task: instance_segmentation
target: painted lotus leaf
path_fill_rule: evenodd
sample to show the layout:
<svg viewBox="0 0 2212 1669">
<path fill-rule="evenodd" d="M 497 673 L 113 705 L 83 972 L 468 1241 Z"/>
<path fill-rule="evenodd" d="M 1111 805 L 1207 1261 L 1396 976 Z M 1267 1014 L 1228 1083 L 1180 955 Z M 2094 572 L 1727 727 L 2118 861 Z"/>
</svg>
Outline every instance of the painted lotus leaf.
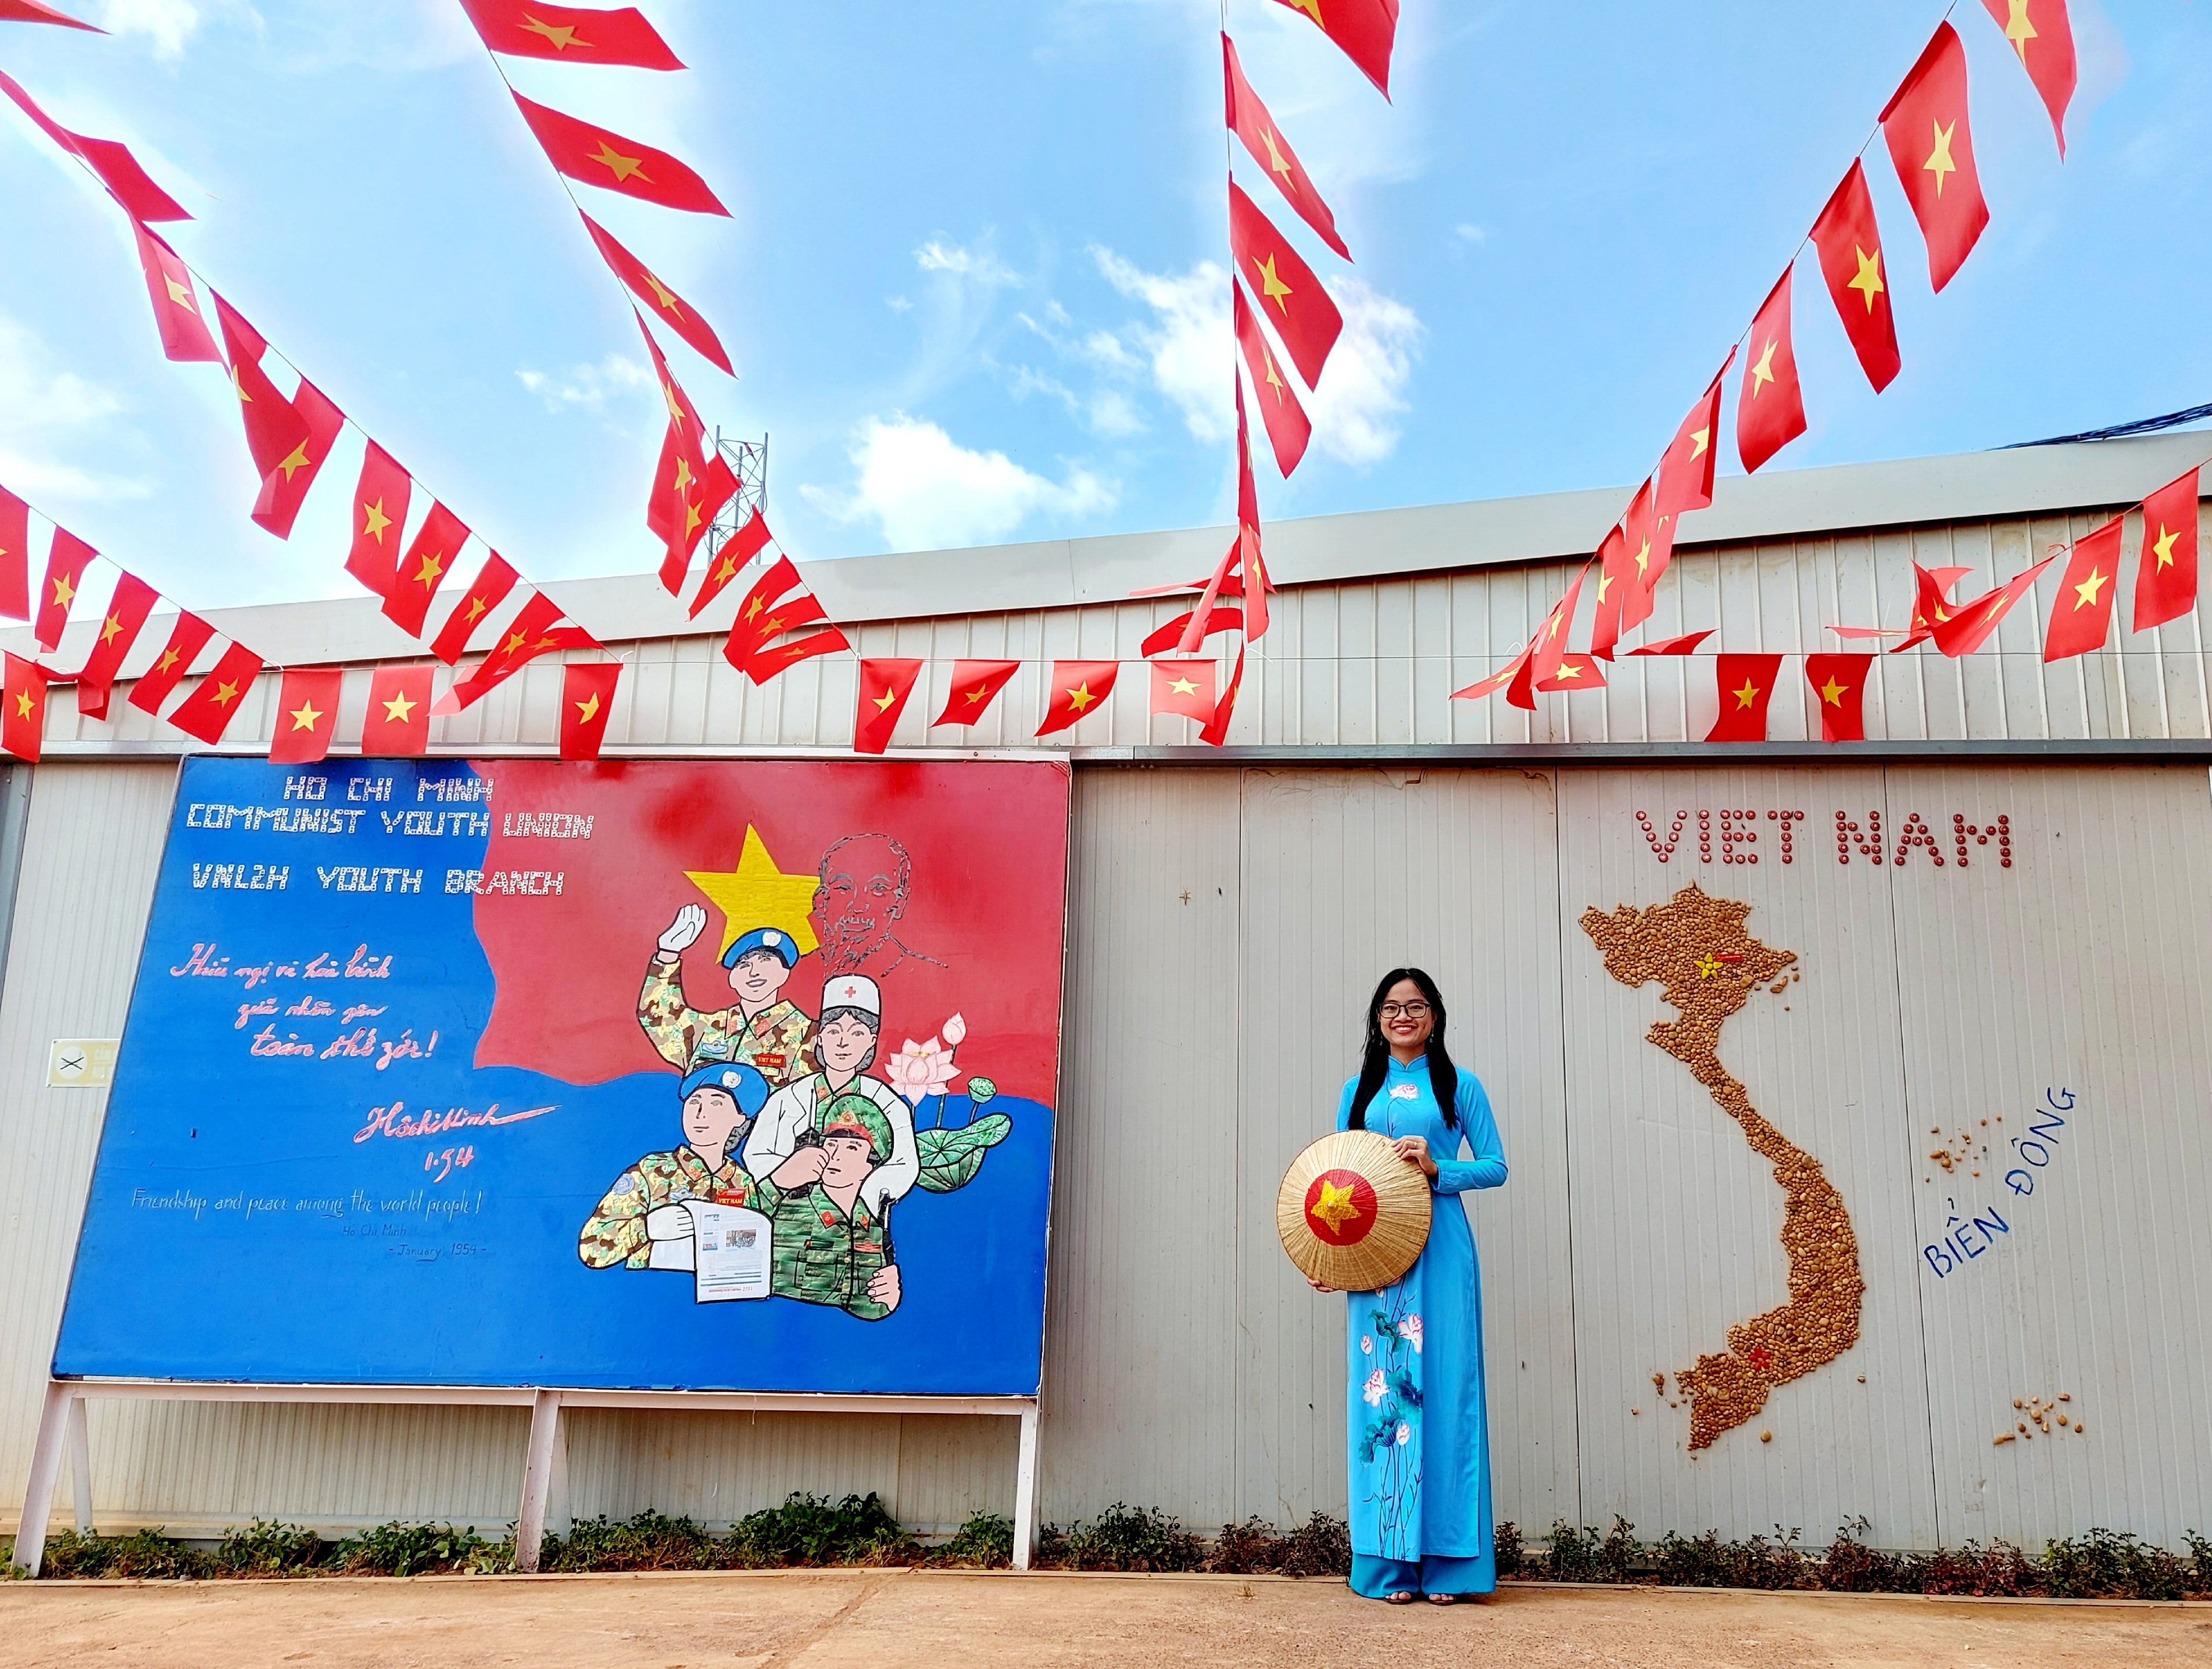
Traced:
<svg viewBox="0 0 2212 1669">
<path fill-rule="evenodd" d="M 915 1133 L 921 1163 L 919 1183 L 923 1190 L 941 1193 L 957 1190 L 976 1177 L 988 1149 L 1005 1139 L 1013 1127 L 1012 1118 L 1003 1112 L 985 1115 L 960 1129 L 929 1129 Z"/>
</svg>

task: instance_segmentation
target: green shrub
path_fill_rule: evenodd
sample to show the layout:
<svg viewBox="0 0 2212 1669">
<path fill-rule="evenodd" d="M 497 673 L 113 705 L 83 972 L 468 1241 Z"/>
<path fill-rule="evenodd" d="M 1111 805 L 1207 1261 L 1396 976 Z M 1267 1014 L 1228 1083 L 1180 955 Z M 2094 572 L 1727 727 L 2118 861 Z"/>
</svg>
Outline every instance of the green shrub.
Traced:
<svg viewBox="0 0 2212 1669">
<path fill-rule="evenodd" d="M 460 1529 L 449 1525 L 404 1525 L 394 1520 L 338 1542 L 331 1551 L 328 1568 L 339 1575 L 402 1576 L 427 1574 L 447 1574 L 468 1567 L 471 1560 L 489 1545 L 471 1529 Z"/>
<path fill-rule="evenodd" d="M 794 1491 L 781 1507 L 760 1510 L 738 1521 L 720 1549 L 715 1564 L 741 1568 L 806 1567 L 845 1564 L 883 1565 L 918 1562 L 921 1550 L 908 1532 L 889 1514 L 877 1494 L 851 1495 L 836 1502 Z"/>
<path fill-rule="evenodd" d="M 1829 1591 L 1863 1593 L 1899 1592 L 1900 1581 L 1899 1562 L 1893 1556 L 1866 1545 L 1862 1539 L 1869 1527 L 1869 1521 L 1862 1516 L 1840 1526 L 1820 1563 L 1818 1572 L 1819 1586 Z"/>
<path fill-rule="evenodd" d="M 1003 1514 L 977 1513 L 970 1516 L 945 1544 L 931 1556 L 931 1564 L 1007 1568 L 1012 1562 L 1014 1534 L 1012 1519 Z"/>
<path fill-rule="evenodd" d="M 159 1529 L 147 1528 L 123 1536 L 79 1535 L 71 1529 L 47 1538 L 40 1575 L 48 1578 L 63 1577 L 153 1580 L 203 1579 L 220 1573 L 210 1556 L 163 1538 Z"/>
<path fill-rule="evenodd" d="M 317 1568 L 327 1547 L 317 1532 L 304 1527 L 256 1519 L 249 1528 L 227 1531 L 213 1559 L 222 1575 L 232 1576 L 299 1575 Z"/>
<path fill-rule="evenodd" d="M 1958 1549 L 1942 1549 L 1928 1554 L 1907 1554 L 1899 1560 L 1899 1590 L 1932 1595 L 2005 1596 L 2033 1595 L 2040 1590 L 2038 1571 L 2017 1547 L 1999 1539 L 1985 1547 L 1972 1540 Z"/>
<path fill-rule="evenodd" d="M 1553 1581 L 1570 1582 L 1619 1583 L 1629 1581 L 1631 1567 L 1643 1559 L 1645 1548 L 1633 1535 L 1634 1526 L 1616 1514 L 1611 1529 L 1601 1536 L 1593 1526 L 1579 1529 L 1556 1520 L 1552 1531 L 1548 1574 Z"/>
<path fill-rule="evenodd" d="M 1527 1563 L 1521 1532 L 1516 1523 L 1507 1521 L 1496 1526 L 1494 1532 L 1495 1561 L 1497 1575 L 1501 1581 L 1524 1575 Z"/>
<path fill-rule="evenodd" d="M 2093 1527 L 2082 1538 L 2054 1540 L 2046 1545 L 2040 1564 L 2043 1581 L 2051 1596 L 2069 1598 L 2125 1597 L 2149 1599 L 2183 1599 L 2191 1587 L 2197 1557 L 2185 1562 L 2163 1548 L 2141 1542 L 2135 1535 Z M 2192 1532 L 2190 1539 L 2193 1556 L 2204 1544 Z"/>
<path fill-rule="evenodd" d="M 719 1564 L 717 1539 L 690 1518 L 669 1518 L 649 1509 L 625 1521 L 613 1522 L 603 1516 L 574 1525 L 567 1537 L 546 1536 L 541 1547 L 540 1570 L 550 1572 L 623 1571 L 702 1568 Z"/>
<path fill-rule="evenodd" d="M 1347 1523 L 1318 1512 L 1285 1538 L 1280 1574 L 1294 1577 L 1347 1576 L 1351 1569 L 1352 1556 Z"/>
<path fill-rule="evenodd" d="M 1182 1529 L 1179 1520 L 1156 1509 L 1139 1509 L 1115 1502 L 1088 1524 L 1079 1524 L 1052 1537 L 1053 1562 L 1071 1569 L 1146 1572 L 1182 1572 L 1201 1568 L 1206 1551 L 1200 1538 Z"/>
</svg>

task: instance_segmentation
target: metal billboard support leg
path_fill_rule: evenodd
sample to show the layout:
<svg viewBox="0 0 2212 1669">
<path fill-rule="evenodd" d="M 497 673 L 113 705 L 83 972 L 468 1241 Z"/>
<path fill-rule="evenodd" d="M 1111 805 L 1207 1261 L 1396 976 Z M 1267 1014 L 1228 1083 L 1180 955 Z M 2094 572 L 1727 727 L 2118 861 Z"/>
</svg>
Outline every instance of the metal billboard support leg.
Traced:
<svg viewBox="0 0 2212 1669">
<path fill-rule="evenodd" d="M 89 1456 L 88 1406 L 82 1396 L 69 1398 L 66 1422 L 66 1441 L 72 1483 L 76 1532 L 81 1536 L 89 1535 L 93 1528 L 93 1501 Z"/>
<path fill-rule="evenodd" d="M 1039 1407 L 1034 1401 L 1021 1411 L 1013 1531 L 1013 1568 L 1024 1571 L 1031 1568 L 1036 1541 L 1036 1496 L 1039 1419 Z"/>
<path fill-rule="evenodd" d="M 65 1432 L 71 1404 L 78 1400 L 72 1386 L 49 1380 L 10 1562 L 35 1576 L 42 1562 L 48 1517 L 65 1443 Z"/>
<path fill-rule="evenodd" d="M 516 1529 L 516 1565 L 519 1571 L 535 1572 L 538 1568 L 555 1459 L 560 1408 L 559 1392 L 540 1388 L 534 1395 L 522 1496 Z"/>
</svg>

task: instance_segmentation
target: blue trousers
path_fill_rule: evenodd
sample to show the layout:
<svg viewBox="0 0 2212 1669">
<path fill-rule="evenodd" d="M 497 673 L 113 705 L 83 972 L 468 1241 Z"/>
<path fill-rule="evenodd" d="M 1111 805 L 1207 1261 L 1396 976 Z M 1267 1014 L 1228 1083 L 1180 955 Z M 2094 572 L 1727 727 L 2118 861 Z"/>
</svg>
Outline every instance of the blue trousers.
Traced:
<svg viewBox="0 0 2212 1669">
<path fill-rule="evenodd" d="M 1496 1587 L 1495 1550 L 1474 1557 L 1425 1556 L 1418 1562 L 1354 1554 L 1349 1585 L 1356 1593 L 1380 1600 L 1395 1593 L 1462 1594 L 1493 1593 Z"/>
</svg>

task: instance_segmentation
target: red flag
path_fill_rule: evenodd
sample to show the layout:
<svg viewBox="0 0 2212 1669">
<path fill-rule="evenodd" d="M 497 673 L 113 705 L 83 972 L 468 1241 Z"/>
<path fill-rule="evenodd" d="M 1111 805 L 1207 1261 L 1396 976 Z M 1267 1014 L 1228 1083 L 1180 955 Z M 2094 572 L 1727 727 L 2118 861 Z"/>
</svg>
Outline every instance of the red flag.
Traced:
<svg viewBox="0 0 2212 1669">
<path fill-rule="evenodd" d="M 1206 725 L 1211 724 L 1218 702 L 1216 663 L 1212 661 L 1151 661 L 1150 713 L 1182 715 Z"/>
<path fill-rule="evenodd" d="M 1247 82 L 1231 40 L 1224 31 L 1222 36 L 1225 84 L 1226 122 L 1294 209 L 1335 253 L 1348 261 L 1352 259 L 1335 227 L 1333 214 L 1316 190 L 1267 107 Z"/>
<path fill-rule="evenodd" d="M 143 224 L 134 223 L 134 232 L 150 300 L 166 356 L 173 361 L 222 362 L 222 356 L 198 308 L 190 272 L 179 257 Z"/>
<path fill-rule="evenodd" d="M 76 134 L 56 124 L 14 79 L 0 73 L 0 87 L 58 146 L 84 161 L 135 222 L 158 222 L 188 220 L 193 217 L 149 177 L 123 143 Z M 6 0 L 0 0 L 0 19 L 4 19 Z"/>
<path fill-rule="evenodd" d="M 736 625 L 758 636 L 755 629 L 765 612 L 772 611 L 775 603 L 804 583 L 788 555 L 780 557 L 750 587 L 738 611 Z"/>
<path fill-rule="evenodd" d="M 1242 286 L 1232 284 L 1234 330 L 1247 367 L 1280 473 L 1287 478 L 1301 460 L 1311 436 L 1311 422 L 1277 365 L 1249 305 Z"/>
<path fill-rule="evenodd" d="M 488 47 L 494 52 L 569 63 L 637 67 L 659 70 L 678 70 L 684 67 L 644 16 L 635 9 L 593 9 L 538 3 L 534 0 L 462 0 L 463 7 Z"/>
<path fill-rule="evenodd" d="M 1450 699 L 1481 699 L 1506 688 L 1525 674 L 1529 649 L 1525 645 L 1504 667 L 1471 685 L 1452 693 Z M 1516 703 L 1534 707 L 1532 701 L 1526 704 Z"/>
<path fill-rule="evenodd" d="M 1723 654 L 1715 657 L 1719 709 L 1714 727 L 1705 740 L 1709 742 L 1765 740 L 1766 734 L 1768 708 L 1783 657 L 1780 654 Z"/>
<path fill-rule="evenodd" d="M 734 375 L 733 367 L 715 332 L 698 312 L 664 284 L 645 265 L 586 214 L 583 220 L 597 247 L 615 273 L 642 301 L 655 308 L 655 316 L 704 357 L 727 374 Z"/>
<path fill-rule="evenodd" d="M 2132 630 L 2141 631 L 2194 610 L 2197 599 L 2199 473 L 2195 468 L 2146 498 L 2142 507 L 2143 521 L 2142 548 L 2135 593 Z"/>
<path fill-rule="evenodd" d="M 355 497 L 350 550 L 344 565 L 346 571 L 379 597 L 388 597 L 394 587 L 411 488 L 411 478 L 379 445 L 369 441 Z"/>
<path fill-rule="evenodd" d="M 855 714 L 854 751 L 880 756 L 885 750 L 926 662 L 920 659 L 863 658 L 860 661 Z"/>
<path fill-rule="evenodd" d="M 1206 746 L 1220 746 L 1224 742 L 1240 690 L 1245 664 L 1246 647 L 1241 645 L 1230 682 L 1216 704 L 1212 715 L 1200 733 L 1200 740 Z"/>
<path fill-rule="evenodd" d="M 563 667 L 563 687 L 559 733 L 559 758 L 571 760 L 594 760 L 599 758 L 611 717 L 611 705 L 623 663 L 619 661 L 569 663 Z"/>
<path fill-rule="evenodd" d="M 2063 119 L 2076 82 L 2075 56 L 2066 0 L 1983 0 L 1985 9 L 2003 31 L 2048 110 L 2062 159 L 2065 150 Z"/>
<path fill-rule="evenodd" d="M 531 595 L 490 651 L 466 677 L 457 681 L 432 707 L 433 716 L 449 716 L 465 710 L 538 656 L 553 651 L 574 648 L 600 649 L 600 645 L 578 625 L 561 624 L 564 617 L 559 606 L 541 591 Z"/>
<path fill-rule="evenodd" d="M 179 682 L 188 673 L 194 661 L 214 636 L 212 626 L 195 615 L 180 612 L 164 649 L 152 667 L 132 684 L 129 704 L 155 715 Z"/>
<path fill-rule="evenodd" d="M 1641 484 L 1623 518 L 1624 574 L 1630 582 L 1620 602 L 1620 630 L 1624 633 L 1635 629 L 1652 614 L 1656 584 L 1671 559 L 1673 517 L 1658 515 L 1656 499 L 1656 479 L 1653 476 Z"/>
<path fill-rule="evenodd" d="M 683 533 L 670 539 L 658 576 L 671 595 L 679 595 L 693 556 L 715 516 L 737 491 L 741 483 L 724 457 L 718 451 L 708 466 L 704 478 L 686 491 L 683 500 Z"/>
<path fill-rule="evenodd" d="M 1940 292 L 1960 266 L 1990 219 L 1972 153 L 1968 113 L 1966 60 L 1957 32 L 1946 21 L 1939 24 L 1930 42 L 1880 116 L 1885 140 L 1906 198 L 1927 244 L 1932 287 Z"/>
<path fill-rule="evenodd" d="M 381 612 L 410 635 L 422 636 L 430 603 L 470 536 L 468 528 L 441 503 L 435 502 L 401 562 Z"/>
<path fill-rule="evenodd" d="M 76 535 L 57 526 L 53 532 L 48 563 L 38 600 L 34 634 L 40 649 L 51 652 L 58 643 L 85 570 L 98 553 Z"/>
<path fill-rule="evenodd" d="M 1805 661 L 1806 679 L 1815 694 L 1820 716 L 1822 740 L 1829 742 L 1864 740 L 1863 704 L 1864 687 L 1875 656 L 1869 653 L 1823 653 L 1808 655 Z"/>
<path fill-rule="evenodd" d="M 1552 680 L 1562 661 L 1577 607 L 1581 586 L 1591 565 L 1587 560 L 1532 640 L 1528 670 L 1533 685 L 1540 688 Z"/>
<path fill-rule="evenodd" d="M 744 526 L 722 544 L 689 608 L 689 617 L 694 618 L 752 561 L 773 538 L 759 509 L 756 508 Z"/>
<path fill-rule="evenodd" d="M 88 32 L 106 34 L 105 30 L 82 21 L 38 0 L 0 0 L 0 21 L 13 21 L 55 24 Z"/>
<path fill-rule="evenodd" d="M 1596 556 L 1601 577 L 1595 600 L 1589 653 L 1597 659 L 1610 661 L 1621 633 L 1621 603 L 1633 581 L 1622 527 L 1617 523 L 1607 533 Z"/>
<path fill-rule="evenodd" d="M 1243 612 L 1247 639 L 1255 640 L 1265 635 L 1269 624 L 1268 586 L 1265 571 L 1255 483 L 1251 464 L 1249 432 L 1241 380 L 1234 380 L 1234 400 L 1237 420 L 1237 448 L 1239 468 L 1238 538 L 1237 547 L 1240 584 L 1247 602 Z"/>
<path fill-rule="evenodd" d="M 31 616 L 28 558 L 29 550 L 28 506 L 23 500 L 0 487 L 0 617 L 25 621 Z"/>
<path fill-rule="evenodd" d="M 210 746 L 218 744 L 264 668 L 262 658 L 234 641 L 205 676 L 167 717 L 171 724 Z"/>
<path fill-rule="evenodd" d="M 113 678 L 159 599 L 155 589 L 126 571 L 119 576 L 111 602 L 84 667 L 76 676 L 76 705 L 82 716 L 104 720 L 107 716 Z"/>
<path fill-rule="evenodd" d="M 231 377 L 257 473 L 265 478 L 306 437 L 306 425 L 289 402 L 284 399 L 259 363 L 267 344 L 258 332 L 218 294 L 210 290 L 219 326 L 230 362 Z"/>
<path fill-rule="evenodd" d="M 1629 655 L 1641 656 L 1681 656 L 1692 655 L 1705 640 L 1713 635 L 1714 629 L 1706 629 L 1654 643 L 1629 651 Z"/>
<path fill-rule="evenodd" d="M 1951 619 L 1953 611 L 1947 594 L 1951 586 L 1972 570 L 1965 567 L 1942 567 L 1929 570 L 1914 563 L 1915 599 L 1909 628 L 1905 630 L 1905 641 L 1893 649 L 1892 653 L 1901 652 L 1930 638 L 1935 626 Z M 1893 635 L 1881 629 L 1831 627 L 1842 637 Z"/>
<path fill-rule="evenodd" d="M 338 667 L 283 668 L 269 757 L 270 763 L 297 764 L 315 763 L 325 758 L 333 740 L 343 671 Z"/>
<path fill-rule="evenodd" d="M 373 674 L 360 746 L 364 757 L 410 758 L 422 755 L 428 749 L 429 710 L 432 702 L 433 668 L 422 665 L 379 667 Z"/>
<path fill-rule="evenodd" d="M 1303 259 L 1232 180 L 1229 185 L 1231 245 L 1237 272 L 1252 288 L 1258 310 L 1267 317 L 1309 387 L 1316 384 L 1343 326 L 1340 312 Z"/>
<path fill-rule="evenodd" d="M 1737 400 L 1737 435 L 1740 457 L 1747 473 L 1753 472 L 1791 441 L 1805 433 L 1807 426 L 1794 351 L 1790 316 L 1793 265 L 1784 273 L 1759 309 L 1751 328 L 1747 364 Z"/>
<path fill-rule="evenodd" d="M 1561 656 L 1558 665 L 1549 678 L 1533 685 L 1538 692 L 1556 692 L 1604 687 L 1607 681 L 1598 660 L 1593 655 L 1570 653 Z"/>
<path fill-rule="evenodd" d="M 1677 517 L 1685 511 L 1710 507 L 1712 496 L 1723 381 L 1736 351 L 1733 347 L 1706 390 L 1685 417 L 1662 458 L 1658 472 L 1656 494 L 1659 509 L 1663 516 Z"/>
<path fill-rule="evenodd" d="M 514 94 L 526 120 L 557 172 L 580 181 L 677 210 L 726 216 L 729 214 L 698 174 L 671 155 L 537 103 L 518 94 Z"/>
<path fill-rule="evenodd" d="M 1877 393 L 1886 388 L 1897 375 L 1900 364 L 1874 207 L 1860 161 L 1855 160 L 1810 231 L 1831 296 L 1863 368 Z"/>
<path fill-rule="evenodd" d="M 2124 525 L 2123 517 L 2115 517 L 2075 542 L 2055 598 L 2045 633 L 2043 659 L 2046 664 L 2100 649 L 2107 640 L 2116 597 Z"/>
<path fill-rule="evenodd" d="M 1388 99 L 1390 64 L 1399 9 L 1398 0 L 1278 0 L 1279 3 L 1308 15 Z"/>
<path fill-rule="evenodd" d="M 1065 730 L 1104 704 L 1110 694 L 1118 672 L 1117 661 L 1054 661 L 1046 716 L 1035 734 L 1039 738 Z"/>
<path fill-rule="evenodd" d="M 0 695 L 5 708 L 0 708 L 0 748 L 18 758 L 34 763 L 39 759 L 45 724 L 47 673 L 38 663 L 9 652 L 4 656 L 4 693 Z"/>
<path fill-rule="evenodd" d="M 1187 628 L 1194 617 L 1194 610 L 1175 618 L 1147 635 L 1139 646 L 1139 655 L 1146 659 L 1177 648 Z M 1216 606 L 1212 610 L 1204 629 L 1204 636 L 1243 630 L 1243 618 L 1241 609 Z"/>
<path fill-rule="evenodd" d="M 251 515 L 252 521 L 278 538 L 288 539 L 300 509 L 344 424 L 343 414 L 312 384 L 301 379 L 293 405 L 305 424 L 305 437 L 266 474 Z"/>
<path fill-rule="evenodd" d="M 1983 596 L 1953 608 L 1948 618 L 1935 624 L 1929 635 L 1940 650 L 1948 656 L 1962 656 L 1980 648 L 2010 608 L 2032 589 L 2035 579 L 2055 558 L 2049 557 Z"/>
<path fill-rule="evenodd" d="M 761 687 L 782 671 L 804 660 L 841 650 L 849 650 L 851 645 L 842 631 L 834 627 L 752 653 L 743 669 L 756 685 Z"/>
<path fill-rule="evenodd" d="M 450 667 L 462 656 L 477 626 L 503 601 L 518 580 L 516 570 L 495 552 L 490 553 L 460 602 L 454 606 L 432 646 L 433 655 Z"/>
<path fill-rule="evenodd" d="M 1016 661 L 957 660 L 945 709 L 933 725 L 970 726 L 981 720 L 998 694 L 1014 676 L 1021 663 Z"/>
</svg>

